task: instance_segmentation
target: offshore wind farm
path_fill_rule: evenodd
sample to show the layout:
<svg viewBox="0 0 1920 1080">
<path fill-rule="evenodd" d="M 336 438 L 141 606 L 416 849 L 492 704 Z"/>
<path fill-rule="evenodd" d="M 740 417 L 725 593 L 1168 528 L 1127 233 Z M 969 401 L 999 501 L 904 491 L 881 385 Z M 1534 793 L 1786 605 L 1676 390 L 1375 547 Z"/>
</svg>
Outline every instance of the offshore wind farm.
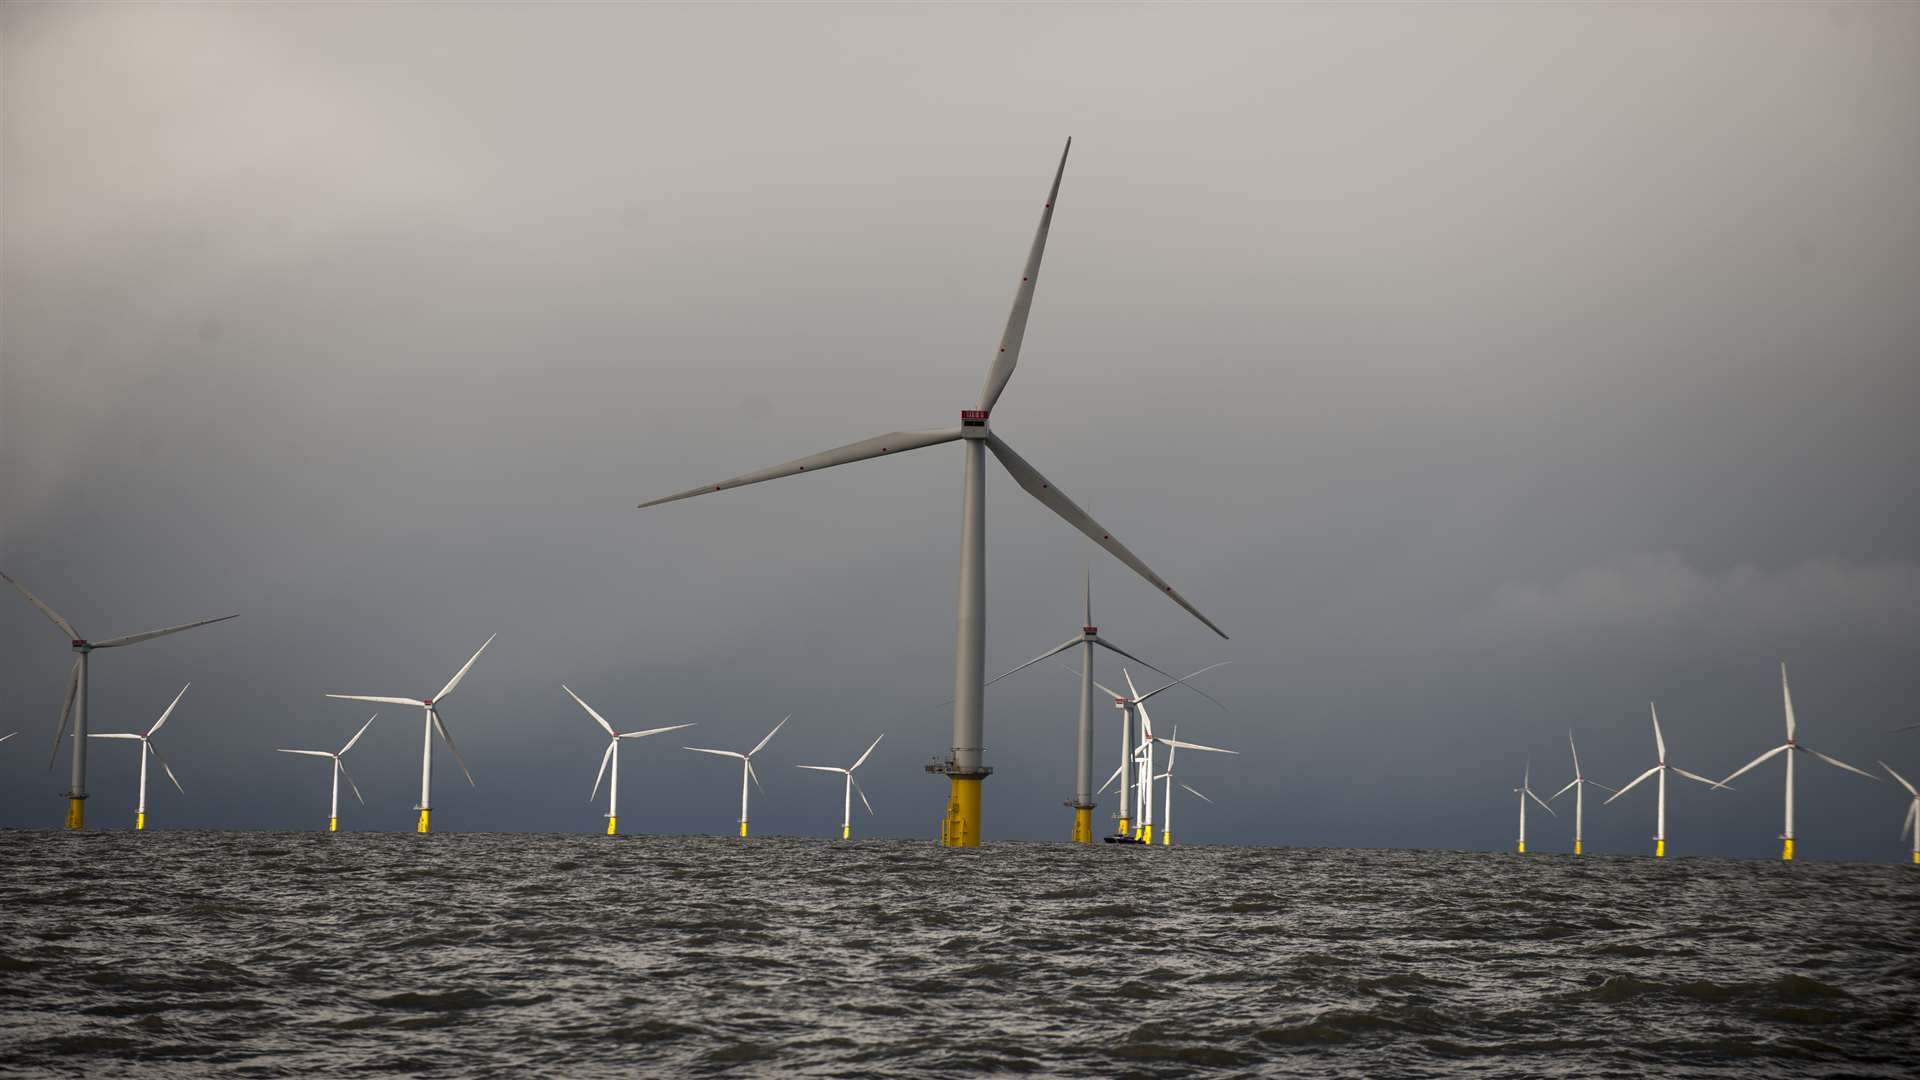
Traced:
<svg viewBox="0 0 1920 1080">
<path fill-rule="evenodd" d="M 22 0 L 0 14 L 0 1063 L 25 1075 L 1497 1076 L 1905 1076 L 1912 1070 L 1920 887 L 1920 508 L 1906 494 L 1919 463 L 1920 9 L 1911 6 L 1133 5 L 71 5 Z"/>
</svg>

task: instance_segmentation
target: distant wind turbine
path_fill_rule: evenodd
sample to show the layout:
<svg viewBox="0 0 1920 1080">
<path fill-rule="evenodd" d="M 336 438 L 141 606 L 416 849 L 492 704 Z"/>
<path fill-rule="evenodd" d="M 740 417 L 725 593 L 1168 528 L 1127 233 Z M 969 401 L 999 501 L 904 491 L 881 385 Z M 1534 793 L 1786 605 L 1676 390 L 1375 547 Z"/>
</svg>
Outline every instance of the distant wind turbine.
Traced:
<svg viewBox="0 0 1920 1080">
<path fill-rule="evenodd" d="M 1650 710 L 1657 751 L 1657 763 L 1620 789 L 1605 801 L 1604 805 L 1611 803 L 1651 776 L 1658 774 L 1658 802 L 1655 858 L 1665 856 L 1666 794 L 1666 774 L 1670 771 L 1717 789 L 1725 789 L 1725 781 L 1715 781 L 1672 765 L 1667 762 L 1667 753 L 1657 715 L 1657 710 L 1650 702 Z"/>
<path fill-rule="evenodd" d="M 1527 802 L 1529 798 L 1552 816 L 1557 816 L 1548 804 L 1530 790 L 1530 762 L 1528 762 L 1523 772 L 1523 786 L 1512 790 L 1519 796 L 1519 834 L 1517 844 L 1517 854 L 1526 854 L 1526 824 Z"/>
<path fill-rule="evenodd" d="M 354 747 L 377 717 L 377 713 L 368 719 L 358 731 L 337 752 L 297 749 L 278 749 L 277 752 L 323 758 L 331 761 L 331 790 L 328 832 L 337 832 L 339 782 L 344 776 L 357 800 L 364 806 L 364 799 L 350 775 L 344 770 L 343 755 Z"/>
<path fill-rule="evenodd" d="M 981 782 L 992 770 L 984 764 L 983 705 L 985 638 L 985 454 L 990 450 L 1021 488 L 1224 638 L 1223 632 L 989 428 L 989 417 L 1013 373 L 1019 357 L 1066 159 L 1064 149 L 977 408 L 962 410 L 959 427 L 885 434 L 640 504 L 644 507 L 954 441 L 965 446 L 951 755 L 927 770 L 948 775 L 951 790 L 942 822 L 943 846 L 977 846 L 981 837 Z"/>
<path fill-rule="evenodd" d="M 874 811 L 863 790 L 859 788 L 853 774 L 868 758 L 884 736 L 883 732 L 852 765 L 844 768 L 835 766 L 799 765 L 797 768 L 834 773 L 844 774 L 842 839 L 850 839 L 850 815 L 851 795 L 858 790 L 863 802 L 871 816 Z"/>
<path fill-rule="evenodd" d="M 152 744 L 152 739 L 166 722 L 190 685 L 189 682 L 177 695 L 152 726 L 143 733 L 105 733 L 89 734 L 90 738 L 138 741 L 141 745 L 138 797 L 135 827 L 137 831 L 144 830 L 145 824 L 148 769 L 147 761 L 150 756 L 161 765 L 168 778 L 180 792 L 184 792 L 173 772 Z"/>
<path fill-rule="evenodd" d="M 1179 746 L 1183 745 L 1177 739 L 1177 725 L 1174 730 L 1174 739 L 1170 740 L 1166 771 L 1159 776 L 1166 781 L 1161 829 L 1161 839 L 1163 846 L 1172 846 L 1171 808 L 1173 804 L 1173 790 L 1176 782 L 1174 777 L 1175 759 Z M 1178 786 L 1211 805 L 1211 799 L 1182 781 Z"/>
<path fill-rule="evenodd" d="M 1167 745 L 1170 754 L 1178 748 L 1238 755 L 1236 751 L 1169 738 L 1160 738 L 1154 734 L 1150 715 L 1144 704 L 1147 695 L 1140 695 L 1127 670 L 1123 667 L 1123 677 L 1140 718 L 1142 738 L 1135 751 L 1139 764 L 1141 783 L 1139 802 L 1142 820 L 1139 838 L 1150 846 L 1154 841 L 1154 821 L 1153 816 L 1154 746 Z"/>
<path fill-rule="evenodd" d="M 791 717 L 789 713 L 752 749 L 744 754 L 732 751 L 695 747 L 682 747 L 686 750 L 739 759 L 743 764 L 741 795 L 741 814 L 739 822 L 739 835 L 743 838 L 748 836 L 749 779 L 757 787 L 759 780 L 752 764 L 752 757 L 765 747 Z"/>
<path fill-rule="evenodd" d="M 1791 861 L 1795 855 L 1794 832 L 1794 798 L 1795 786 L 1794 751 L 1805 753 L 1833 766 L 1878 781 L 1871 774 L 1800 744 L 1796 741 L 1796 721 L 1788 683 L 1786 667 L 1781 663 L 1781 678 L 1787 742 L 1766 752 L 1728 776 L 1722 783 L 1727 783 L 1777 755 L 1786 754 L 1784 831 L 1780 836 L 1783 842 L 1782 861 Z"/>
<path fill-rule="evenodd" d="M 84 828 L 84 802 L 87 797 L 86 772 L 90 654 L 95 650 L 125 646 L 237 617 L 233 614 L 100 641 L 89 641 L 81 637 L 69 622 L 10 576 L 0 571 L 0 579 L 10 584 L 67 635 L 76 656 L 67 685 L 49 763 L 51 769 L 67 727 L 69 714 L 73 716 L 74 734 L 66 827 L 72 829 Z"/>
<path fill-rule="evenodd" d="M 563 688 L 607 734 L 610 740 L 603 756 L 589 800 L 595 799 L 602 778 L 606 778 L 610 763 L 612 771 L 607 819 L 607 835 L 617 835 L 617 797 L 619 766 L 619 747 L 621 740 L 640 738 L 695 726 L 690 723 L 626 732 L 617 731 L 596 711 L 562 683 Z"/>
<path fill-rule="evenodd" d="M 386 696 L 327 694 L 330 698 L 368 702 L 415 706 L 424 709 L 421 787 L 417 832 L 423 834 L 430 832 L 431 799 L 430 794 L 432 740 L 436 729 L 472 786 L 474 782 L 439 711 L 439 706 L 457 687 L 476 661 L 497 635 L 491 635 L 468 661 L 436 695 L 426 699 Z"/>
<path fill-rule="evenodd" d="M 1549 798 L 1549 802 L 1553 801 L 1570 790 L 1574 791 L 1576 803 L 1574 853 L 1577 857 L 1583 853 L 1583 819 L 1584 787 L 1593 786 L 1609 792 L 1617 792 L 1617 790 L 1583 776 L 1571 730 L 1569 730 L 1569 742 L 1575 773 L 1572 781 Z"/>
<path fill-rule="evenodd" d="M 1176 685 L 1186 685 L 1186 681 L 1231 662 L 1220 661 L 1189 673 L 1138 696 L 1121 692 L 1095 682 L 1095 687 L 1112 698 L 1121 720 L 1120 765 L 1096 793 L 1102 793 L 1117 780 L 1122 781 L 1117 789 L 1120 799 L 1116 836 L 1117 840 L 1138 839 L 1140 820 L 1146 814 L 1137 812 L 1138 785 L 1136 772 L 1139 725 L 1135 721 L 1135 713 L 1147 699 Z M 1063 669 L 1076 676 L 1080 674 L 1070 669 Z"/>
<path fill-rule="evenodd" d="M 1092 843 L 1092 811 L 1095 806 L 1092 787 L 1094 742 L 1092 662 L 1096 645 L 1185 685 L 1184 681 L 1122 649 L 1102 637 L 1091 619 L 1090 574 L 1088 570 L 1085 579 L 1083 621 L 1080 633 L 1061 644 L 987 681 L 984 685 L 989 686 L 1024 669 L 1070 649 L 1080 650 L 1081 667 L 1079 673 L 1081 684 L 1076 745 L 1077 754 L 1074 798 L 1067 805 L 1076 811 L 1071 841 L 1081 843 Z M 1187 687 L 1219 704 L 1217 700 L 1194 687 Z"/>
<path fill-rule="evenodd" d="M 1912 834 L 1912 860 L 1915 865 L 1920 865 L 1920 790 L 1916 790 L 1916 786 L 1881 760 L 1880 766 L 1907 790 L 1912 798 L 1904 821 L 1901 835 L 1903 839 Z"/>
</svg>

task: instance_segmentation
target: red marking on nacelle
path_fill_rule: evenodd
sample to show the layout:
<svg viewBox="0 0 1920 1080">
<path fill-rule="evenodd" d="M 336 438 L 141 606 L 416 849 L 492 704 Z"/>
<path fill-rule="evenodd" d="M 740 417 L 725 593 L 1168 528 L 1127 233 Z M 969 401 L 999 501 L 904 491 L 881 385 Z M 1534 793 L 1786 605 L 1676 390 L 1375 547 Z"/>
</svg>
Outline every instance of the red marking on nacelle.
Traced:
<svg viewBox="0 0 1920 1080">
<path fill-rule="evenodd" d="M 431 699 L 426 699 L 423 703 L 424 706 L 428 708 L 432 708 L 435 702 Z"/>
<path fill-rule="evenodd" d="M 1083 626 L 1083 633 L 1087 635 L 1096 635 L 1098 631 L 1096 626 Z"/>
<path fill-rule="evenodd" d="M 83 639 L 73 639 L 71 642 L 71 647 L 78 648 L 82 648 L 87 646 L 89 642 Z"/>
</svg>

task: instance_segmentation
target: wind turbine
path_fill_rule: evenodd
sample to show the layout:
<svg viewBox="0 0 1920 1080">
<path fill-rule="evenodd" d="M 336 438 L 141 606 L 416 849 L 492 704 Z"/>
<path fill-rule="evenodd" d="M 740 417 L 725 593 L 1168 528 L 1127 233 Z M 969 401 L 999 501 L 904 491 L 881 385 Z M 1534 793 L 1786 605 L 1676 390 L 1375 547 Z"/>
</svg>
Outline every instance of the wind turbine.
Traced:
<svg viewBox="0 0 1920 1080">
<path fill-rule="evenodd" d="M 1163 846 L 1171 846 L 1171 810 L 1173 799 L 1175 757 L 1179 746 L 1185 745 L 1177 741 L 1177 725 L 1174 730 L 1174 740 L 1168 740 L 1170 747 L 1168 755 L 1166 772 L 1160 774 L 1160 778 L 1166 780 L 1161 836 Z M 1211 805 L 1212 800 L 1200 792 L 1182 782 L 1178 786 Z"/>
<path fill-rule="evenodd" d="M 1569 730 L 1569 743 L 1576 775 L 1572 781 L 1549 798 L 1549 802 L 1553 801 L 1569 790 L 1573 790 L 1576 798 L 1574 853 L 1577 857 L 1583 853 L 1583 800 L 1585 786 L 1594 786 L 1610 792 L 1618 792 L 1612 788 L 1585 777 L 1581 769 L 1571 730 Z M 1524 820 L 1521 836 L 1524 840 Z"/>
<path fill-rule="evenodd" d="M 1174 749 L 1181 748 L 1238 755 L 1235 751 L 1199 744 L 1180 741 L 1175 738 L 1160 738 L 1154 735 L 1150 716 L 1144 704 L 1147 695 L 1140 695 L 1127 670 L 1123 667 L 1122 672 L 1141 722 L 1142 740 L 1136 749 L 1136 754 L 1140 762 L 1141 792 L 1139 799 L 1142 820 L 1140 839 L 1151 846 L 1154 839 L 1154 824 L 1152 806 L 1154 771 L 1154 748 L 1156 744 L 1169 746 L 1169 755 Z"/>
<path fill-rule="evenodd" d="M 339 782 L 344 776 L 358 801 L 364 806 L 364 799 L 358 788 L 344 768 L 343 755 L 355 745 L 377 717 L 377 712 L 355 733 L 338 752 L 295 749 L 277 749 L 278 752 L 329 759 L 332 764 L 332 775 L 328 833 L 337 832 Z"/>
<path fill-rule="evenodd" d="M 599 784 L 607 775 L 610 761 L 612 769 L 610 788 L 607 835 L 617 835 L 617 796 L 619 761 L 619 744 L 622 739 L 635 739 L 695 726 L 691 723 L 627 732 L 618 732 L 598 713 L 569 688 L 562 684 L 563 688 L 609 736 L 610 741 L 603 756 L 589 800 L 596 798 Z"/>
<path fill-rule="evenodd" d="M 1116 836 L 1111 842 L 1138 838 L 1138 820 L 1129 816 L 1136 799 L 1138 784 L 1134 775 L 1129 772 L 1138 762 L 1138 744 L 1134 738 L 1138 728 L 1133 715 L 1144 701 L 1175 685 L 1186 685 L 1186 681 L 1231 662 L 1222 660 L 1168 682 L 1144 694 L 1135 696 L 1112 689 L 1096 682 L 1094 686 L 1111 697 L 1121 717 L 1120 765 L 1096 793 L 1102 793 L 1117 780 L 1126 777 L 1117 789 L 1120 799 Z M 1080 675 L 1070 669 L 1066 669 L 1071 674 Z"/>
<path fill-rule="evenodd" d="M 138 802 L 136 810 L 136 831 L 142 831 L 145 826 L 148 767 L 147 760 L 149 756 L 160 763 L 168 778 L 183 795 L 184 790 L 170 768 L 161 757 L 151 741 L 154 736 L 166 722 L 191 683 L 188 683 L 177 695 L 152 726 L 143 733 L 98 733 L 87 736 L 93 738 L 138 741 L 141 745 Z"/>
<path fill-rule="evenodd" d="M 765 747 L 791 717 L 789 713 L 751 750 L 743 754 L 731 751 L 694 747 L 682 747 L 687 750 L 740 759 L 743 763 L 741 799 L 740 835 L 743 839 L 748 836 L 748 817 L 749 779 L 754 785 L 759 786 L 758 776 L 752 765 L 752 757 Z"/>
<path fill-rule="evenodd" d="M 1665 857 L 1666 795 L 1666 773 L 1670 771 L 1717 789 L 1726 788 L 1726 781 L 1716 782 L 1702 776 L 1668 764 L 1666 749 L 1657 716 L 1657 710 L 1650 702 L 1650 709 L 1657 750 L 1657 763 L 1608 798 L 1603 805 L 1609 804 L 1651 776 L 1659 773 L 1656 845 L 1655 858 Z"/>
<path fill-rule="evenodd" d="M 884 736 L 883 732 L 851 766 L 844 768 L 832 766 L 802 765 L 796 767 L 811 770 L 845 774 L 845 789 L 843 793 L 843 810 L 842 839 L 850 839 L 850 816 L 851 796 L 854 791 L 859 790 L 863 802 L 871 816 L 874 812 L 863 790 L 859 788 L 853 774 L 867 759 Z M 743 820 L 745 815 L 743 808 Z"/>
<path fill-rule="evenodd" d="M 1903 825 L 1902 838 L 1912 834 L 1913 843 L 1912 852 L 1912 860 L 1915 865 L 1920 865 L 1920 792 L 1912 783 L 1881 761 L 1880 766 L 1907 790 L 1912 797 Z"/>
<path fill-rule="evenodd" d="M 473 787 L 474 782 L 440 713 L 438 707 L 455 689 L 496 635 L 491 635 L 487 640 L 445 686 L 434 696 L 426 699 L 386 696 L 327 694 L 329 698 L 422 707 L 424 711 L 421 786 L 417 832 L 423 834 L 430 832 L 430 772 L 432 739 L 436 729 Z"/>
<path fill-rule="evenodd" d="M 989 686 L 1015 673 L 1065 651 L 1077 648 L 1081 651 L 1081 688 L 1077 734 L 1077 758 L 1075 796 L 1067 805 L 1075 810 L 1072 842 L 1092 843 L 1092 811 L 1095 806 L 1091 782 L 1093 771 L 1093 695 L 1092 663 L 1095 645 L 1104 648 L 1184 685 L 1182 680 L 1129 653 L 1101 637 L 1091 618 L 1090 569 L 1085 578 L 1083 621 L 1080 634 L 986 682 Z M 1217 700 L 1194 687 L 1188 687 L 1218 704 Z"/>
<path fill-rule="evenodd" d="M 961 518 L 960 557 L 951 750 L 947 761 L 926 767 L 950 778 L 950 794 L 942 821 L 943 846 L 977 846 L 981 836 L 981 782 L 992 771 L 983 762 L 984 615 L 985 593 L 985 455 L 989 449 L 1022 489 L 1098 544 L 1222 637 L 1222 631 L 988 427 L 990 414 L 1011 377 L 1019 358 L 1066 157 L 1064 150 L 977 407 L 961 411 L 959 427 L 889 433 L 640 504 L 644 507 L 957 440 L 965 446 Z"/>
<path fill-rule="evenodd" d="M 81 637 L 70 623 L 10 576 L 0 571 L 0 576 L 70 637 L 71 648 L 76 655 L 67 685 L 49 763 L 51 769 L 67 727 L 69 714 L 73 716 L 74 734 L 66 827 L 72 829 L 84 828 L 84 801 L 86 797 L 86 766 L 88 723 L 89 657 L 94 650 L 125 646 L 237 617 L 233 614 L 100 641 L 90 641 Z"/>
<path fill-rule="evenodd" d="M 1523 772 L 1523 786 L 1512 790 L 1519 796 L 1519 834 L 1517 846 L 1517 854 L 1526 854 L 1526 822 L 1527 800 L 1530 798 L 1553 816 L 1557 816 L 1548 804 L 1530 790 L 1530 761 Z"/>
<path fill-rule="evenodd" d="M 1791 861 L 1794 857 L 1794 751 L 1806 753 L 1835 767 L 1861 775 L 1871 780 L 1879 779 L 1855 767 L 1796 743 L 1796 722 L 1784 663 L 1781 664 L 1781 677 L 1787 739 L 1786 743 L 1764 753 L 1727 777 L 1722 783 L 1727 783 L 1777 755 L 1786 753 L 1785 808 L 1782 861 Z"/>
</svg>

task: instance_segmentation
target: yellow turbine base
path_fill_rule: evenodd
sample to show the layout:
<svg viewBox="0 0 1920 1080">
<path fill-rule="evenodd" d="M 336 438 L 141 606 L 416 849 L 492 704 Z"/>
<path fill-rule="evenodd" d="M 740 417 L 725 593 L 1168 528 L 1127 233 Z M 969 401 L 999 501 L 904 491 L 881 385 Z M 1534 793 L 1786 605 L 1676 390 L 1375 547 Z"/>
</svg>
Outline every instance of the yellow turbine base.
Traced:
<svg viewBox="0 0 1920 1080">
<path fill-rule="evenodd" d="M 1920 850 L 1913 852 L 1913 861 L 1915 865 L 1920 865 Z"/>
<path fill-rule="evenodd" d="M 1582 855 L 1582 842 L 1576 839 L 1573 853 L 1577 856 Z"/>
<path fill-rule="evenodd" d="M 941 845 L 948 847 L 976 847 L 980 844 L 981 808 L 981 778 L 950 776 L 950 794 L 941 828 Z"/>
<path fill-rule="evenodd" d="M 69 809 L 65 824 L 66 829 L 79 829 L 84 828 L 85 819 L 84 808 L 84 799 L 72 797 L 69 801 Z"/>
<path fill-rule="evenodd" d="M 1091 808 L 1085 807 L 1076 807 L 1072 837 L 1072 843 L 1091 843 L 1093 826 Z"/>
<path fill-rule="evenodd" d="M 1117 835 L 1124 837 L 1128 835 L 1130 831 L 1130 824 L 1128 818 L 1122 817 L 1118 821 Z"/>
<path fill-rule="evenodd" d="M 1664 839 L 1656 839 L 1655 858 L 1661 858 L 1665 856 L 1665 843 Z"/>
<path fill-rule="evenodd" d="M 331 833 L 338 831 L 337 822 L 337 817 L 330 817 L 329 822 L 328 831 Z"/>
<path fill-rule="evenodd" d="M 1517 841 L 1517 854 L 1526 854 L 1526 845 L 1524 840 Z"/>
<path fill-rule="evenodd" d="M 420 812 L 416 831 L 421 834 L 426 834 L 430 832 L 430 809 L 422 808 Z"/>
<path fill-rule="evenodd" d="M 742 839 L 748 837 L 748 822 L 744 820 L 739 823 L 739 835 Z"/>
<path fill-rule="evenodd" d="M 136 819 L 136 831 L 143 831 L 145 827 L 145 816 L 144 812 L 137 812 Z"/>
<path fill-rule="evenodd" d="M 1161 836 L 1161 841 L 1163 846 L 1171 846 L 1171 835 L 1170 830 L 1163 830 Z"/>
<path fill-rule="evenodd" d="M 1154 841 L 1154 836 L 1153 827 L 1150 823 L 1142 826 L 1141 834 L 1141 838 L 1146 845 L 1151 845 Z"/>
<path fill-rule="evenodd" d="M 1783 840 L 1784 844 L 1782 858 L 1783 861 L 1792 861 L 1794 857 L 1794 841 L 1791 837 Z"/>
<path fill-rule="evenodd" d="M 617 835 L 617 818 L 609 814 L 608 820 L 607 835 Z"/>
<path fill-rule="evenodd" d="M 843 824 L 842 837 L 843 840 L 850 839 L 851 832 L 850 828 L 850 824 Z"/>
</svg>

